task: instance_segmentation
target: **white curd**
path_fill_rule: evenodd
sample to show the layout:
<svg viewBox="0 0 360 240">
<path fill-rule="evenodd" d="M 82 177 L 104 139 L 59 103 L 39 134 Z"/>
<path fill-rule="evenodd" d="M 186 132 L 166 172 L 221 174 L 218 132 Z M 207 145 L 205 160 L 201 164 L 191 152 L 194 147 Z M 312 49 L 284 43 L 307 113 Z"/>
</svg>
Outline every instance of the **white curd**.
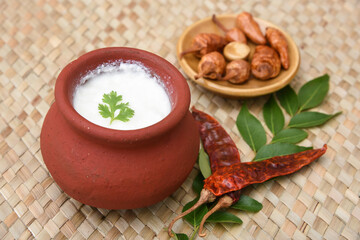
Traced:
<svg viewBox="0 0 360 240">
<path fill-rule="evenodd" d="M 151 74 L 147 68 L 140 63 L 132 61 L 133 62 L 119 62 L 108 64 L 104 64 L 93 71 L 87 74 L 82 78 L 79 86 L 75 88 L 73 99 L 73 106 L 78 113 L 89 121 L 100 126 L 113 129 L 124 130 L 130 130 L 144 128 L 160 121 L 170 113 L 171 109 L 171 104 L 165 88 L 161 85 L 158 77 Z M 126 123 L 119 120 L 115 120 L 110 124 L 111 119 L 102 117 L 98 109 L 98 104 L 103 104 L 102 99 L 104 94 L 108 94 L 112 91 L 116 91 L 118 95 L 122 95 L 122 103 L 129 103 L 129 107 L 134 110 L 134 115 Z"/>
</svg>

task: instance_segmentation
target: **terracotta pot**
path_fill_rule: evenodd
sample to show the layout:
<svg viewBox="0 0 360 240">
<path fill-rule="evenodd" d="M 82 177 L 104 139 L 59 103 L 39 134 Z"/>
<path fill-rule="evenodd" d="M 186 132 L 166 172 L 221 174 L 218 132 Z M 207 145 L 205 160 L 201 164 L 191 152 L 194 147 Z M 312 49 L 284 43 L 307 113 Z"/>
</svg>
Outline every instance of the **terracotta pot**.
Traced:
<svg viewBox="0 0 360 240">
<path fill-rule="evenodd" d="M 53 178 L 63 191 L 80 202 L 97 207 L 111 209 L 128 209 L 144 207 L 157 203 L 173 193 L 185 180 L 192 169 L 197 157 L 199 146 L 199 138 L 197 126 L 189 111 L 190 93 L 186 80 L 176 68 L 163 58 L 148 52 L 136 49 L 119 47 L 99 49 L 88 53 L 67 65 L 62 71 L 57 79 L 55 87 L 55 102 L 51 107 L 44 121 L 40 137 L 41 149 L 44 161 Z M 161 121 L 151 126 L 135 130 L 114 130 L 101 127 L 90 122 L 81 116 L 73 109 L 72 102 L 74 88 L 78 85 L 81 76 L 105 62 L 115 60 L 134 60 L 139 61 L 160 77 L 168 93 L 172 106 L 170 114 Z"/>
</svg>

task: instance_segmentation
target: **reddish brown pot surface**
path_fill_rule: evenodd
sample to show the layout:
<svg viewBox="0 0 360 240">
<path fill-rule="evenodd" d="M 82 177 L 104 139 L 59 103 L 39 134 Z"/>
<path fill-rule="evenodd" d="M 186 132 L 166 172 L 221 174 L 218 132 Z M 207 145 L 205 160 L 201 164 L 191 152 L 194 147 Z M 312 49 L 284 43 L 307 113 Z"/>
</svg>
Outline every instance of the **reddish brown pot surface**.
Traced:
<svg viewBox="0 0 360 240">
<path fill-rule="evenodd" d="M 128 209 L 148 206 L 158 202 L 170 195 L 183 183 L 192 169 L 197 157 L 199 146 L 199 138 L 196 124 L 189 112 L 190 98 L 190 92 L 186 81 L 179 71 L 167 61 L 160 57 L 151 53 L 137 49 L 117 47 L 100 49 L 90 52 L 73 61 L 64 68 L 57 79 L 55 87 L 55 102 L 51 107 L 44 121 L 40 137 L 41 149 L 44 161 L 56 183 L 69 195 L 80 202 L 97 207 L 111 209 Z M 81 76 L 105 62 L 110 62 L 116 60 L 132 60 L 139 61 L 160 77 L 168 93 L 172 106 L 170 114 L 161 121 L 151 126 L 135 130 L 114 130 L 101 127 L 90 122 L 78 114 L 72 106 L 72 100 L 74 89 L 79 83 Z"/>
</svg>

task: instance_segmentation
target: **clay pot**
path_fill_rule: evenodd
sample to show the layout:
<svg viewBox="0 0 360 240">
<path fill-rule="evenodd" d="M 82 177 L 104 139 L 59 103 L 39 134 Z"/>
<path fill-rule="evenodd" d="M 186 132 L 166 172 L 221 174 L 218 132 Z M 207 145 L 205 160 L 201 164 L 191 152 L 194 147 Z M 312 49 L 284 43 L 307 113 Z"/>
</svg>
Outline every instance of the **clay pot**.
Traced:
<svg viewBox="0 0 360 240">
<path fill-rule="evenodd" d="M 160 57 L 151 53 L 137 49 L 117 47 L 96 50 L 88 53 L 67 65 L 62 71 L 57 79 L 55 87 L 55 102 L 51 107 L 44 121 L 40 138 L 42 156 L 47 167 L 55 181 L 65 193 L 82 203 L 101 208 L 112 209 L 128 209 L 144 207 L 157 203 L 173 193 L 185 180 L 192 169 L 197 157 L 199 146 L 199 138 L 197 126 L 189 111 L 190 97 L 190 91 L 185 79 L 177 69 L 167 61 Z M 161 79 L 168 93 L 172 106 L 170 114 L 161 121 L 151 126 L 135 130 L 115 130 L 101 127 L 90 122 L 78 114 L 72 106 L 72 101 L 74 89 L 79 83 L 80 77 L 103 63 L 120 59 L 140 61 Z"/>
</svg>

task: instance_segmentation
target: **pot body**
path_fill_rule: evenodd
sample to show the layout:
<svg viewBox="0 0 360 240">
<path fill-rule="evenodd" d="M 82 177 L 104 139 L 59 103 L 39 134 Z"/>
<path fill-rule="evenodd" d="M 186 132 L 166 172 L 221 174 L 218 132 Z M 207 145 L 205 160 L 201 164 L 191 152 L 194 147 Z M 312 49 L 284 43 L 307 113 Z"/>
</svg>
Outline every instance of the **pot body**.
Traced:
<svg viewBox="0 0 360 240">
<path fill-rule="evenodd" d="M 136 142 L 124 146 L 105 142 L 98 141 L 78 133 L 66 122 L 55 103 L 49 111 L 45 119 L 41 135 L 41 148 L 44 161 L 53 178 L 63 191 L 78 201 L 92 206 L 109 209 L 128 209 L 144 207 L 157 203 L 171 194 L 183 183 L 192 169 L 197 157 L 199 144 L 198 130 L 189 112 L 178 125 L 169 132 L 149 142 L 143 143 Z"/>
<path fill-rule="evenodd" d="M 71 94 L 76 84 L 72 84 L 68 74 L 60 74 L 55 89 L 55 102 L 51 107 L 44 121 L 40 138 L 41 150 L 44 161 L 48 169 L 55 181 L 64 192 L 80 202 L 96 207 L 110 209 L 130 209 L 148 206 L 159 202 L 174 192 L 185 180 L 191 171 L 196 160 L 199 148 L 199 138 L 197 126 L 189 111 L 189 96 L 179 96 L 177 90 L 178 86 L 174 87 L 171 82 L 164 83 L 172 89 L 169 97 L 172 103 L 173 109 L 169 116 L 155 125 L 143 129 L 124 131 L 108 129 L 92 124 L 75 112 L 71 105 Z M 71 82 L 58 87 L 58 81 L 68 81 Z M 86 58 L 79 58 L 75 64 L 81 64 Z M 113 48 L 113 50 L 124 50 L 124 48 Z M 178 75 L 172 76 L 170 71 L 170 77 L 180 78 Z M 185 81 L 185 79 L 178 79 L 175 81 Z M 63 71 L 72 71 L 75 69 L 68 69 Z M 179 107 L 186 110 L 178 111 Z M 129 51 L 138 51 L 131 48 Z M 100 49 L 97 54 L 102 54 Z"/>
</svg>

